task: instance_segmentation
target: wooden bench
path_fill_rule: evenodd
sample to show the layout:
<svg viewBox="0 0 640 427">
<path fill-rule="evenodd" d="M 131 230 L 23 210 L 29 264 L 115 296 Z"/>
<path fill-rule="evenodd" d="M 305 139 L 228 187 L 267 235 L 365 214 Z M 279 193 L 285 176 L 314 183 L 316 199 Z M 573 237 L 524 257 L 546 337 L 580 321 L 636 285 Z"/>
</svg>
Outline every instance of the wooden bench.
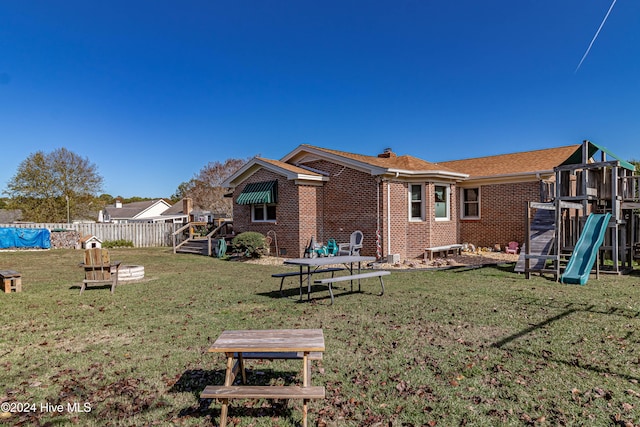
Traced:
<svg viewBox="0 0 640 427">
<path fill-rule="evenodd" d="M 424 257 L 426 261 L 426 259 L 433 260 L 433 255 L 435 252 L 448 254 L 449 251 L 459 254 L 463 246 L 462 244 L 452 244 L 450 245 L 446 245 L 434 247 L 426 248 Z"/>
<path fill-rule="evenodd" d="M 247 386 L 243 385 L 237 386 L 220 386 L 208 385 L 201 394 L 199 398 L 208 399 L 258 399 L 262 398 L 267 399 L 321 399 L 325 398 L 325 388 L 322 386 L 311 386 L 307 387 L 297 386 Z"/>
<path fill-rule="evenodd" d="M 0 282 L 2 283 L 2 287 L 5 293 L 11 293 L 12 290 L 16 292 L 21 292 L 22 288 L 21 277 L 21 273 L 11 270 L 0 270 Z"/>
<path fill-rule="evenodd" d="M 292 272 L 287 272 L 272 274 L 271 278 L 272 277 L 277 278 L 281 278 L 280 289 L 280 293 L 282 297 L 283 295 L 282 291 L 285 278 L 290 277 L 307 275 L 307 272 L 295 271 L 290 271 Z M 334 267 L 330 267 L 332 268 L 328 268 L 311 271 L 311 274 L 332 273 L 332 278 L 336 271 L 341 271 L 345 268 Z"/>
<path fill-rule="evenodd" d="M 325 388 L 321 386 L 309 386 L 305 387 L 299 386 L 207 386 L 199 396 L 203 399 L 217 399 L 221 401 L 223 406 L 220 423 L 220 427 L 225 427 L 227 422 L 227 413 L 228 401 L 231 399 L 303 399 L 302 420 L 302 426 L 307 427 L 308 400 L 313 399 L 325 399 Z"/>
<path fill-rule="evenodd" d="M 390 271 L 381 270 L 377 270 L 369 272 L 357 274 L 343 276 L 339 276 L 328 278 L 315 280 L 313 283 L 324 284 L 328 285 L 331 298 L 331 305 L 334 301 L 334 297 L 332 288 L 332 284 L 337 282 L 348 281 L 352 281 L 352 286 L 351 290 L 353 291 L 353 281 L 358 279 L 359 290 L 360 292 L 360 280 L 366 278 L 379 277 L 382 290 L 379 295 L 384 295 L 384 284 L 382 276 L 390 275 Z"/>
</svg>

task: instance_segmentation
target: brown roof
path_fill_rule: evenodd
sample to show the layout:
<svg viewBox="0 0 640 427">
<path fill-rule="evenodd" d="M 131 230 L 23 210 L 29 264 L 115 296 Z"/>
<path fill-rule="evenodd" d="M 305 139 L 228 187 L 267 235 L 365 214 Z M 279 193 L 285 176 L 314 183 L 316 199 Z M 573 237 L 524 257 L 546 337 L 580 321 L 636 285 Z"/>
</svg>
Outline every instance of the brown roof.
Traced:
<svg viewBox="0 0 640 427">
<path fill-rule="evenodd" d="M 443 164 L 433 163 L 408 155 L 384 157 L 372 156 L 357 154 L 336 150 L 329 149 L 303 144 L 304 146 L 343 157 L 370 165 L 387 169 L 413 171 L 437 171 L 460 172 Z"/>
<path fill-rule="evenodd" d="M 472 178 L 540 172 L 543 171 L 552 171 L 555 167 L 560 165 L 581 147 L 581 144 L 562 147 L 515 153 L 475 158 L 443 162 L 437 163 L 453 170 L 468 174 Z"/>
<path fill-rule="evenodd" d="M 257 159 L 265 162 L 275 166 L 289 171 L 297 174 L 314 175 L 320 176 L 320 174 L 308 170 L 294 165 L 277 160 L 270 159 L 258 157 Z"/>
</svg>

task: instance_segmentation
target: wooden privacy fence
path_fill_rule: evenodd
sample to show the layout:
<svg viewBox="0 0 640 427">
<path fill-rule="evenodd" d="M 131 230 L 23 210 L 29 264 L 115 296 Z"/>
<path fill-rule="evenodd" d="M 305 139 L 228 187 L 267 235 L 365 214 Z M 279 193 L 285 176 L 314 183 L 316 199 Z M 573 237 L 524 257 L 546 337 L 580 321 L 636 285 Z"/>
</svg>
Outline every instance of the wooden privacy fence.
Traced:
<svg viewBox="0 0 640 427">
<path fill-rule="evenodd" d="M 126 223 L 122 224 L 102 223 L 21 223 L 17 224 L 0 224 L 0 227 L 47 229 L 51 231 L 61 231 L 65 230 L 76 231 L 82 236 L 91 235 L 95 236 L 103 241 L 113 241 L 120 240 L 131 241 L 135 247 L 167 247 L 172 246 L 172 234 L 176 226 L 170 223 Z"/>
</svg>

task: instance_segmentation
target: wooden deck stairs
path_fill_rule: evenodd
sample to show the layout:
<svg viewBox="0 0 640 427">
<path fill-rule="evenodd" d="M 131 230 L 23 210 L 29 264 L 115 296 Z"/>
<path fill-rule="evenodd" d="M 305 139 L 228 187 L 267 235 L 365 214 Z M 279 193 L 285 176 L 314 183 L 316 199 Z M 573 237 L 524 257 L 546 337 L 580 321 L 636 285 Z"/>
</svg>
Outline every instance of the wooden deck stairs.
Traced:
<svg viewBox="0 0 640 427">
<path fill-rule="evenodd" d="M 531 238 L 530 236 L 531 246 L 529 254 L 535 256 L 544 256 L 549 255 L 553 246 L 555 231 L 555 210 L 551 209 L 537 209 L 531 222 L 530 228 Z M 543 271 L 546 262 L 546 258 L 530 258 L 529 271 Z M 519 258 L 514 270 L 516 272 L 525 272 L 525 257 L 527 252 L 525 243 L 522 248 Z"/>
<path fill-rule="evenodd" d="M 180 247 L 176 248 L 176 253 L 190 254 L 203 255 L 208 255 L 208 239 L 189 239 L 184 243 Z"/>
<path fill-rule="evenodd" d="M 198 226 L 202 227 L 208 225 L 207 223 L 197 222 L 192 222 L 185 225 L 172 233 L 174 253 L 191 254 L 209 256 L 214 256 L 218 253 L 219 240 L 230 241 L 233 237 L 233 221 L 229 220 L 223 220 L 216 227 L 205 236 L 195 233 L 194 229 Z"/>
</svg>

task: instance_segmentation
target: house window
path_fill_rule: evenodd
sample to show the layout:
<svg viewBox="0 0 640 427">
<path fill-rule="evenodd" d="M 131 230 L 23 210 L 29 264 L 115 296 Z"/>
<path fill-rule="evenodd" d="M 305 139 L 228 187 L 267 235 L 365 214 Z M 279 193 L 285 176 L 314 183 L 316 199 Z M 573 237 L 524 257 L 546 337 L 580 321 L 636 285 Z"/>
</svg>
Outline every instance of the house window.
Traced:
<svg viewBox="0 0 640 427">
<path fill-rule="evenodd" d="M 462 219 L 475 219 L 480 218 L 480 188 L 465 188 L 461 190 L 462 208 Z"/>
<path fill-rule="evenodd" d="M 276 204 L 253 204 L 252 207 L 252 222 L 276 222 Z"/>
<path fill-rule="evenodd" d="M 411 221 L 420 221 L 424 220 L 424 208 L 423 185 L 421 184 L 409 184 L 409 191 L 410 205 L 409 207 L 410 211 L 409 213 Z"/>
<path fill-rule="evenodd" d="M 435 185 L 434 189 L 435 203 L 435 219 L 441 221 L 450 219 L 450 186 L 446 185 Z"/>
<path fill-rule="evenodd" d="M 278 200 L 277 191 L 277 181 L 273 181 L 259 182 L 247 184 L 237 198 L 236 203 L 240 205 L 251 205 L 251 218 L 252 222 L 276 222 L 276 205 Z"/>
</svg>

